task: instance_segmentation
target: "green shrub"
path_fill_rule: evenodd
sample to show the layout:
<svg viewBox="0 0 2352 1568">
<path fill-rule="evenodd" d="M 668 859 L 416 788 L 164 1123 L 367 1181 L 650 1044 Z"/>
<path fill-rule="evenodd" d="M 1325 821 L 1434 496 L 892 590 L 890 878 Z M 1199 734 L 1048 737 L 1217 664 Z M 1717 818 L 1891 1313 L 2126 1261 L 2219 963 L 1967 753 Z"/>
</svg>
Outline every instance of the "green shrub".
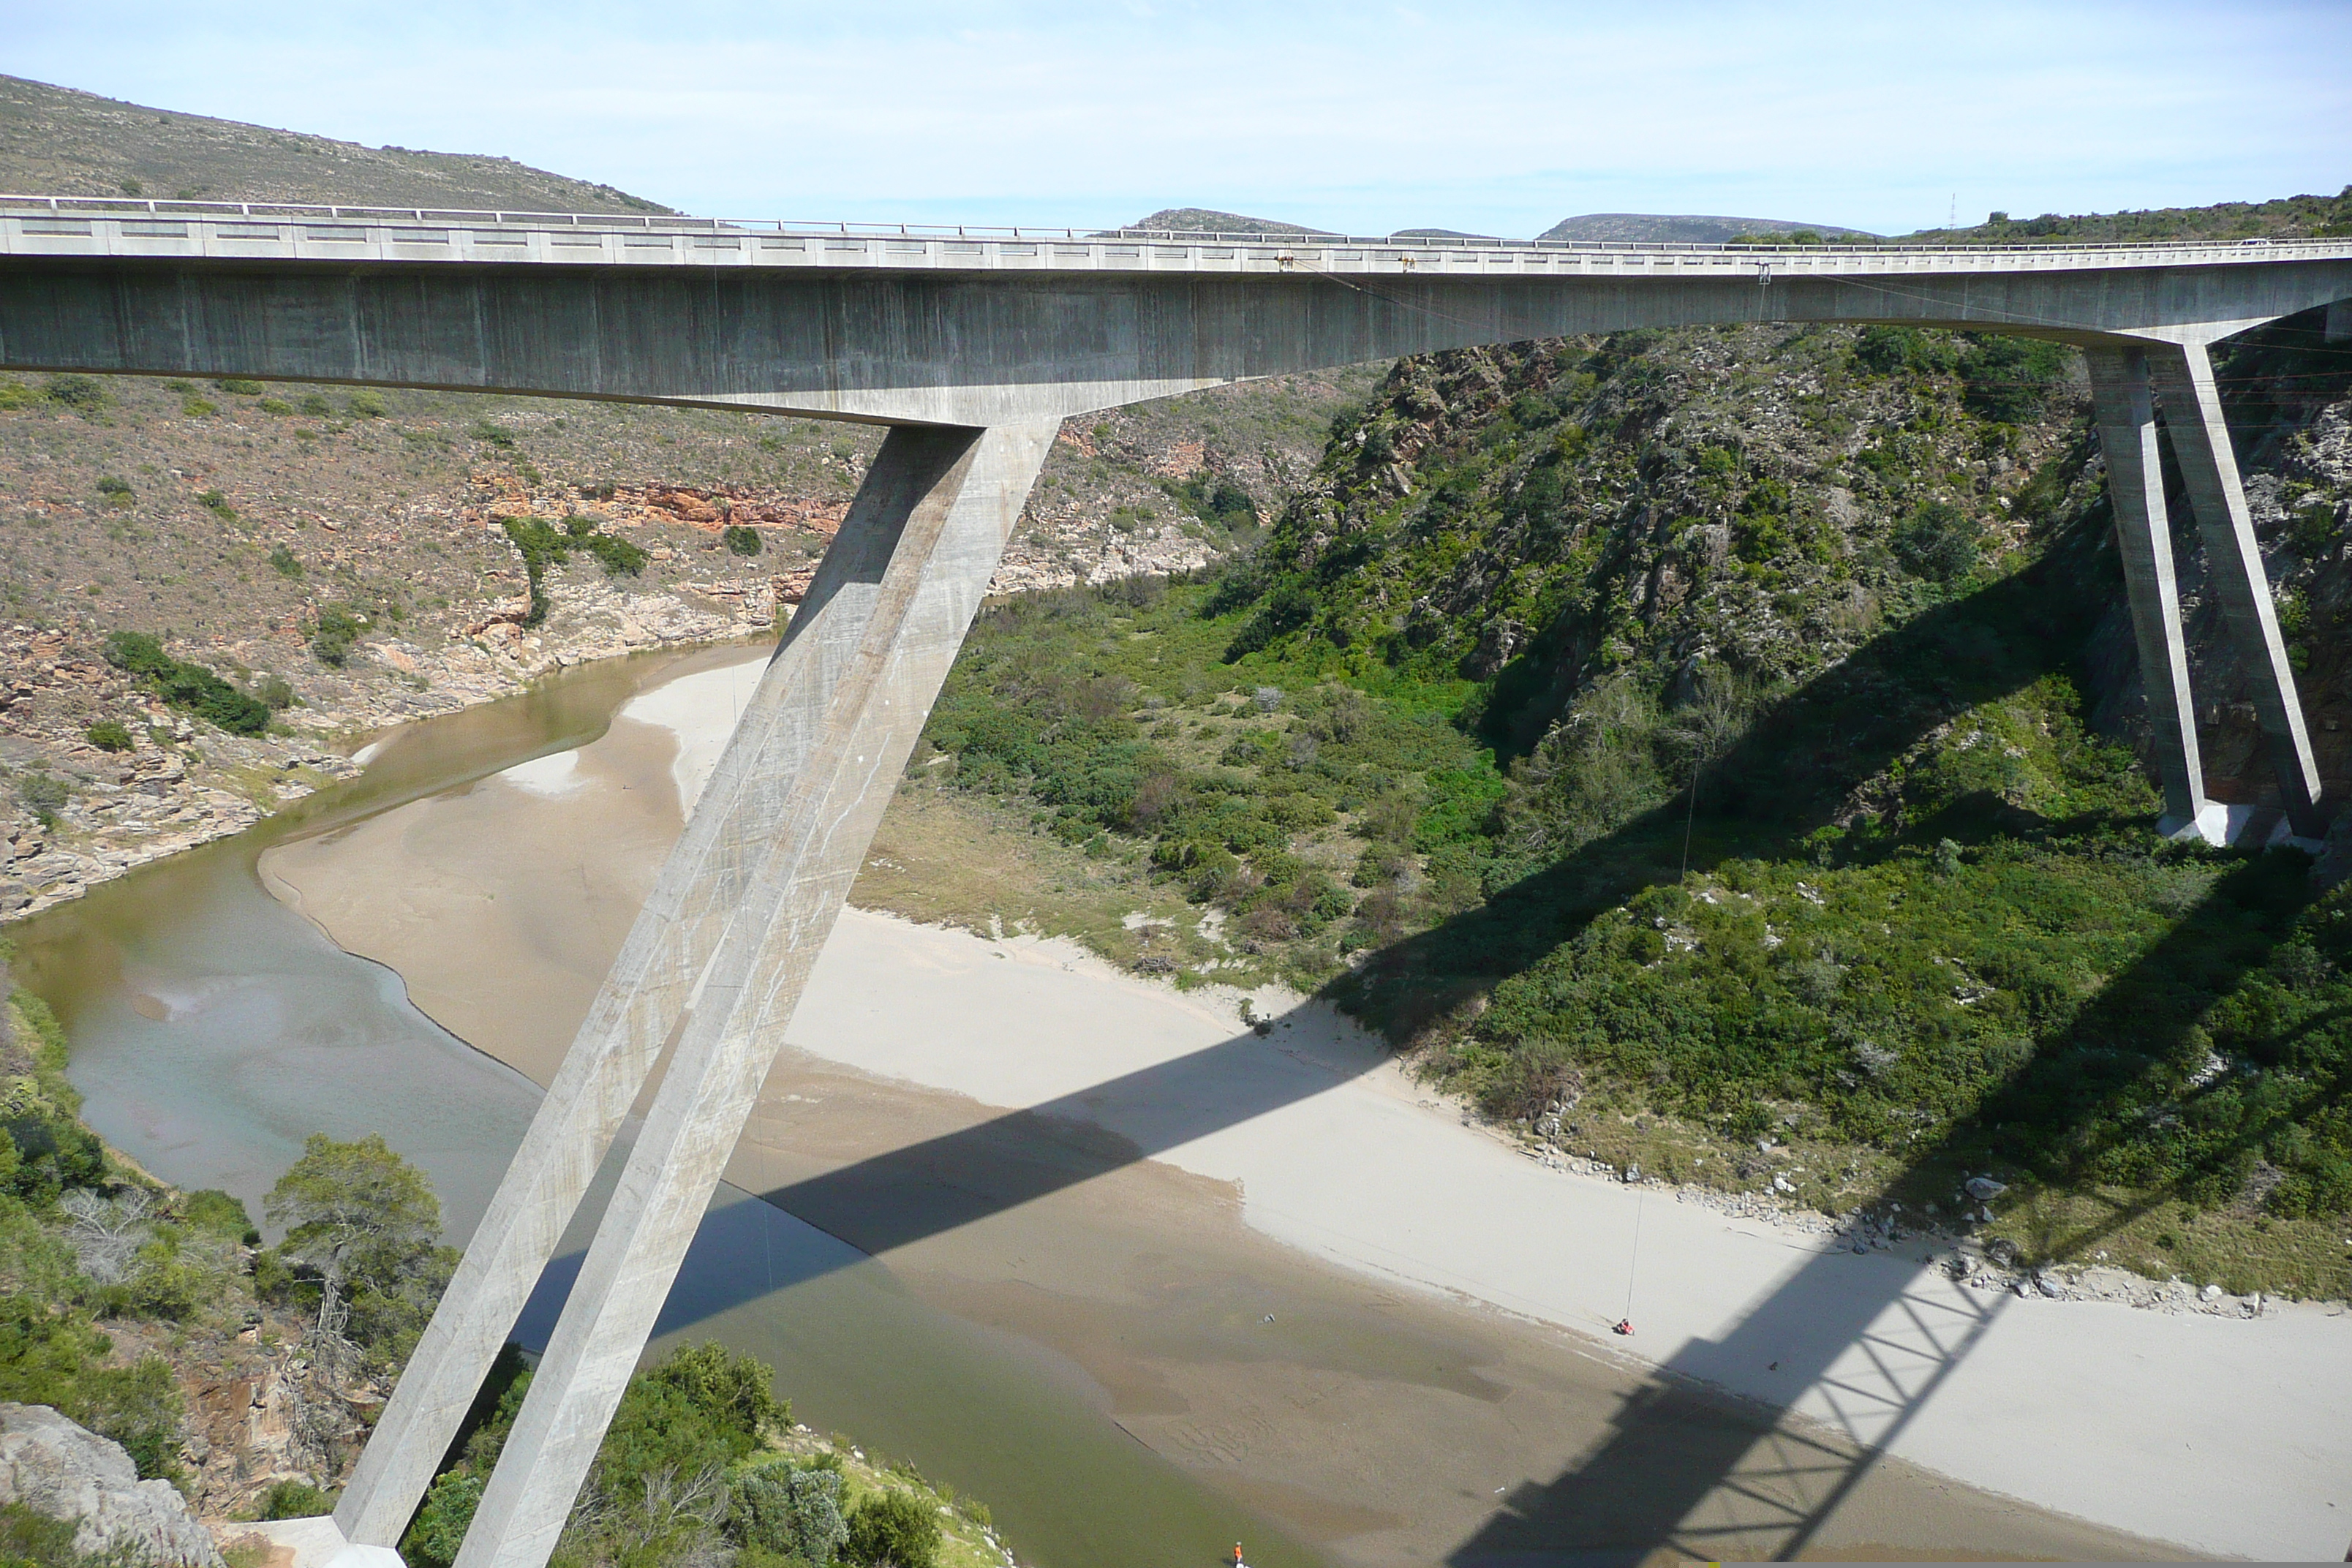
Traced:
<svg viewBox="0 0 2352 1568">
<path fill-rule="evenodd" d="M 222 491 L 213 489 L 200 493 L 197 498 L 198 504 L 213 513 L 223 521 L 233 522 L 236 520 L 237 514 Z"/>
<path fill-rule="evenodd" d="M 205 668 L 171 658 L 152 635 L 118 630 L 108 637 L 103 652 L 108 663 L 144 679 L 167 704 L 181 708 L 230 733 L 258 736 L 267 728 L 270 711 L 264 703 L 240 691 Z"/>
<path fill-rule="evenodd" d="M 283 416 L 294 415 L 296 409 L 291 403 L 277 397 L 264 396 L 258 400 L 257 406 L 262 413 Z"/>
<path fill-rule="evenodd" d="M 266 390 L 265 384 L 252 380 L 237 378 L 215 378 L 212 384 L 216 389 L 225 393 L 246 396 L 260 396 Z"/>
<path fill-rule="evenodd" d="M 51 401 L 83 413 L 94 412 L 109 402 L 109 395 L 100 382 L 94 377 L 78 374 L 63 374 L 47 377 L 44 391 Z"/>
<path fill-rule="evenodd" d="M 325 418 L 332 417 L 333 410 L 328 399 L 323 395 L 310 394 L 303 398 L 299 406 L 302 414 L 310 417 Z"/>
<path fill-rule="evenodd" d="M 467 432 L 473 438 L 503 449 L 514 447 L 515 437 L 513 432 L 486 418 L 476 420 Z"/>
<path fill-rule="evenodd" d="M 731 1479 L 729 1532 L 740 1545 L 821 1567 L 835 1561 L 848 1534 L 842 1510 L 842 1478 L 837 1469 L 799 1466 L 787 1459 L 770 1458 L 738 1472 Z"/>
<path fill-rule="evenodd" d="M 304 576 L 305 569 L 302 563 L 285 544 L 279 543 L 272 546 L 268 557 L 268 564 L 282 575 L 289 579 L 299 579 Z"/>
<path fill-rule="evenodd" d="M 86 731 L 86 737 L 91 744 L 107 752 L 121 752 L 133 749 L 134 740 L 127 727 L 119 720 L 104 720 L 90 725 Z"/>
<path fill-rule="evenodd" d="M 753 1444 L 768 1430 L 791 1425 L 790 1405 L 772 1395 L 771 1369 L 748 1355 L 739 1355 L 714 1341 L 677 1350 L 644 1375 L 648 1386 L 674 1389 L 701 1415 Z"/>
<path fill-rule="evenodd" d="M 723 542 L 729 552 L 740 557 L 754 557 L 761 553 L 762 547 L 761 536 L 755 529 L 743 525 L 730 525 L 723 531 Z"/>
<path fill-rule="evenodd" d="M 289 681 L 280 674 L 270 672 L 262 677 L 251 689 L 252 695 L 275 712 L 293 707 L 298 700 Z"/>
<path fill-rule="evenodd" d="M 436 1479 L 400 1544 L 401 1555 L 415 1568 L 450 1568 L 456 1560 L 479 1503 L 487 1481 L 469 1470 L 456 1470 Z"/>
<path fill-rule="evenodd" d="M 96 1560 L 85 1560 L 73 1547 L 79 1522 L 75 1520 L 54 1520 L 23 1503 L 12 1501 L 0 1506 L 0 1564 L 7 1568 L 81 1568 Z"/>
<path fill-rule="evenodd" d="M 20 1294 L 0 1297 L 0 1399 L 48 1405 L 125 1447 L 143 1479 L 175 1476 L 184 1405 L 169 1363 L 152 1354 L 127 1367 L 103 1365 L 113 1346 L 110 1338 L 80 1317 Z"/>
<path fill-rule="evenodd" d="M 1950 583 L 1968 576 L 1978 566 L 1982 531 L 1976 521 L 1949 502 L 1930 501 L 1920 504 L 1894 531 L 1889 542 L 1899 562 L 1913 574 L 1940 583 Z"/>
<path fill-rule="evenodd" d="M 16 792 L 18 800 L 47 826 L 54 827 L 57 816 L 69 801 L 71 793 L 68 785 L 63 781 L 47 773 L 33 773 L 23 776 L 18 782 Z"/>
<path fill-rule="evenodd" d="M 254 1516 L 257 1521 L 267 1521 L 317 1517 L 332 1513 L 335 1502 L 334 1495 L 307 1481 L 289 1479 L 273 1483 L 257 1501 Z"/>
<path fill-rule="evenodd" d="M 356 419 L 372 419 L 385 416 L 386 407 L 380 394 L 371 390 L 362 390 L 350 393 L 345 401 L 345 412 L 349 417 Z"/>
<path fill-rule="evenodd" d="M 645 550 L 632 542 L 610 534 L 593 533 L 583 539 L 581 542 L 601 564 L 609 575 L 637 575 L 651 558 Z"/>
<path fill-rule="evenodd" d="M 367 627 L 367 621 L 345 606 L 329 605 L 320 607 L 316 614 L 316 626 L 310 646 L 311 653 L 321 662 L 338 668 L 344 666 L 357 639 Z"/>
<path fill-rule="evenodd" d="M 183 396 L 182 412 L 184 418 L 200 418 L 209 416 L 217 413 L 217 405 L 191 391 Z"/>
<path fill-rule="evenodd" d="M 2055 391 L 2065 383 L 2075 363 L 2075 351 L 2066 345 L 2009 336 L 1971 334 L 1957 363 L 1964 387 L 1963 405 L 1978 416 L 2005 424 L 2018 424 L 2040 416 Z"/>
<path fill-rule="evenodd" d="M 936 1510 L 908 1490 L 892 1489 L 864 1497 L 850 1514 L 842 1555 L 846 1562 L 867 1568 L 934 1568 L 942 1534 Z"/>
<path fill-rule="evenodd" d="M 227 1193 L 215 1189 L 202 1189 L 186 1194 L 183 1205 L 183 1215 L 190 1227 L 236 1238 L 243 1245 L 257 1246 L 261 1238 L 243 1201 Z"/>
<path fill-rule="evenodd" d="M 284 1239 L 273 1252 L 300 1279 L 339 1290 L 351 1305 L 346 1335 L 380 1364 L 397 1365 L 414 1343 L 457 1259 L 455 1250 L 439 1245 L 441 1210 L 428 1180 L 375 1134 L 347 1142 L 313 1133 L 302 1155 L 274 1185 L 265 1200 L 265 1213 L 284 1228 Z"/>
<path fill-rule="evenodd" d="M 127 508 L 136 503 L 136 491 L 127 481 L 113 476 L 102 476 L 96 482 L 95 488 L 110 507 Z"/>
</svg>

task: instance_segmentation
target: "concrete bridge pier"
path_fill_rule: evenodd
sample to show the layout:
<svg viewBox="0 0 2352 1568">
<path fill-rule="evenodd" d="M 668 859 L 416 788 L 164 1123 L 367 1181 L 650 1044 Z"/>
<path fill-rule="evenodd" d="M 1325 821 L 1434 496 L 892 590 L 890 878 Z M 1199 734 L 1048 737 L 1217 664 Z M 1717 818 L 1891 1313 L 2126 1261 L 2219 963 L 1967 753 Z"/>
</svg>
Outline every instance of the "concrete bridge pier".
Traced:
<svg viewBox="0 0 2352 1568">
<path fill-rule="evenodd" d="M 468 1568 L 540 1568 L 551 1551 L 786 1026 L 1058 426 L 1052 422 L 982 428 L 895 427 L 556 1078 L 338 1508 L 336 1522 L 354 1546 L 394 1544 L 660 1050 L 675 1037 L 675 1055 L 469 1533 L 462 1559 Z"/>
<path fill-rule="evenodd" d="M 2166 805 L 2158 830 L 2172 837 L 2195 833 L 2211 843 L 2223 842 L 2227 809 L 2209 800 L 2204 791 L 2150 382 L 2147 349 L 2099 346 L 2084 349 L 2141 671 Z"/>
<path fill-rule="evenodd" d="M 2205 548 L 2208 569 L 2267 739 L 2283 806 L 2294 837 L 2316 842 L 2326 835 L 2319 780 L 2290 663 L 2280 634 L 2272 591 L 2255 538 L 2205 342 L 2191 341 L 2182 345 L 2151 346 L 2147 356 L 2173 447 Z"/>
</svg>

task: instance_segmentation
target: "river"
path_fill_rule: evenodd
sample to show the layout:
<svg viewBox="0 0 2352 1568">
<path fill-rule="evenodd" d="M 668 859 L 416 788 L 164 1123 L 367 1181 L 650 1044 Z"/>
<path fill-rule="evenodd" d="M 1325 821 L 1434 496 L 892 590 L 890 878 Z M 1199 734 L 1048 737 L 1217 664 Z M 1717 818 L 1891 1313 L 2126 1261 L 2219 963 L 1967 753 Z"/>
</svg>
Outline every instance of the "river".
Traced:
<svg viewBox="0 0 2352 1568">
<path fill-rule="evenodd" d="M 339 831 L 415 800 L 466 789 L 491 773 L 594 740 L 629 697 L 668 678 L 758 658 L 756 648 L 644 656 L 569 669 L 528 695 L 427 721 L 394 733 L 359 779 L 301 801 L 242 834 L 140 868 L 15 928 L 20 979 L 55 1005 L 72 1039 L 71 1073 L 94 1129 L 160 1177 L 186 1188 L 221 1187 L 260 1214 L 262 1195 L 315 1131 L 344 1139 L 378 1131 L 432 1176 L 453 1244 L 471 1234 L 539 1097 L 530 1080 L 461 1041 L 410 1004 L 399 975 L 341 950 L 265 889 L 256 866 L 271 846 Z M 840 1432 L 985 1500 L 1024 1559 L 1046 1563 L 1203 1564 L 1220 1543 L 1248 1538 L 1253 1560 L 1278 1565 L 1321 1562 L 1245 1506 L 1214 1492 L 1137 1442 L 1110 1419 L 1102 1389 L 1075 1365 L 1019 1337 L 926 1306 L 878 1265 L 832 1237 L 730 1186 L 716 1197 L 657 1331 L 665 1342 L 713 1336 L 767 1361 L 800 1421 Z M 542 1344 L 615 1168 L 611 1161 L 517 1332 L 528 1348 Z"/>
<path fill-rule="evenodd" d="M 1427 1096 L 1375 1042 L 1319 1004 L 1287 1002 L 1264 1037 L 1234 1023 L 1234 999 L 1140 981 L 1065 944 L 919 927 L 853 908 L 835 930 L 660 1323 L 660 1343 L 715 1335 L 769 1362 L 796 1413 L 987 1500 L 1024 1560 L 1050 1564 L 1207 1564 L 1242 1538 L 1258 1563 L 1520 1565 L 1588 1554 L 2120 1557 L 2179 1553 L 2129 1529 L 2229 1552 L 2329 1540 L 2340 1442 L 2281 1449 L 2270 1433 L 2311 1428 L 2352 1342 L 2320 1310 L 2290 1310 L 2249 1325 L 2083 1304 L 2032 1310 L 1962 1289 L 1920 1252 L 1858 1257 L 1783 1227 L 1544 1167 Z M 526 697 L 402 729 L 371 752 L 366 774 L 217 845 L 148 867 L 21 927 L 23 973 L 66 1017 L 91 1123 L 163 1177 L 257 1200 L 311 1132 L 380 1132 L 434 1175 L 455 1242 L 470 1231 L 754 675 L 758 649 L 736 647 L 583 668 Z M 543 1342 L 613 1173 L 610 1163 L 517 1331 L 526 1346 Z M 1599 1332 L 1630 1297 L 1638 1241 L 1643 1339 L 1625 1346 Z M 2138 1434 L 2195 1426 L 2200 1447 L 2151 1453 Z M 1797 1354 L 1822 1370 L 1783 1387 Z"/>
</svg>

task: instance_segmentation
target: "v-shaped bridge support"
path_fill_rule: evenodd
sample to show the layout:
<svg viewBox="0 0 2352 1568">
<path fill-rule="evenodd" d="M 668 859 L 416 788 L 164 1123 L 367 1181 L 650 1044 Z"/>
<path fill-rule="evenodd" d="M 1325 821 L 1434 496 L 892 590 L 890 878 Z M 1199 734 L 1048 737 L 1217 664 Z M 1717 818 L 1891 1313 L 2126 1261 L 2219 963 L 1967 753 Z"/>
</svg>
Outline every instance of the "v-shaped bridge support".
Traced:
<svg viewBox="0 0 2352 1568">
<path fill-rule="evenodd" d="M 2233 840 L 2232 810 L 2205 795 L 2157 431 L 2158 399 L 2205 550 L 2209 575 L 2265 733 L 2289 836 L 2315 845 L 2326 830 L 2321 784 L 2269 584 L 2252 529 L 2205 344 L 2152 342 L 2128 346 L 2100 346 L 2085 350 L 2130 606 L 2165 798 L 2164 832 L 2219 844 Z"/>
<path fill-rule="evenodd" d="M 1045 423 L 979 428 L 893 428 L 566 1058 L 375 1431 L 334 1516 L 346 1540 L 360 1549 L 394 1546 L 661 1049 L 675 1038 L 671 1060 L 457 1559 L 463 1568 L 540 1568 L 547 1561 L 928 714 L 979 605 L 1057 426 Z"/>
</svg>

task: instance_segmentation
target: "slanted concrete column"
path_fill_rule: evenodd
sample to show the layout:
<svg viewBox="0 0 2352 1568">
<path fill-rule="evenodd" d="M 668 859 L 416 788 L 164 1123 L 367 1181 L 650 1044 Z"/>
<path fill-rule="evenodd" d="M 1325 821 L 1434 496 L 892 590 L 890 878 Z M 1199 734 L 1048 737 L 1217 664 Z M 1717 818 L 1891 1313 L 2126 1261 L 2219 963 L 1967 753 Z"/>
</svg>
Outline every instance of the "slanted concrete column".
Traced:
<svg viewBox="0 0 2352 1568">
<path fill-rule="evenodd" d="M 2207 800 L 2204 792 L 2146 353 L 2141 348 L 2101 348 L 2085 350 L 2143 680 L 2166 803 L 2158 830 L 2171 837 L 2194 831 L 2213 844 L 2222 842 L 2225 813 Z"/>
<path fill-rule="evenodd" d="M 541 1568 L 551 1552 L 754 1100 L 808 975 L 852 884 L 923 722 L 978 605 L 1055 428 L 1055 425 L 894 431 L 876 465 L 901 464 L 919 480 L 899 489 L 910 503 L 865 623 L 810 652 L 833 667 L 829 696 L 795 702 L 809 724 L 798 766 L 774 806 L 678 1035 L 669 1066 L 478 1511 L 458 1561 L 463 1568 Z"/>
<path fill-rule="evenodd" d="M 835 705 L 842 671 L 864 639 L 893 570 L 902 577 L 921 570 L 921 558 L 900 548 L 908 522 L 968 453 L 972 434 L 902 428 L 889 435 L 599 992 L 369 1443 L 336 1510 L 336 1522 L 353 1542 L 396 1544 L 458 1426 L 701 975 L 774 832 L 810 745 Z M 1017 519 L 1026 481 L 1002 501 Z"/>
<path fill-rule="evenodd" d="M 2273 600 L 2250 518 L 2205 344 L 2193 342 L 2184 345 L 2150 345 L 2147 357 L 2173 447 L 2204 545 L 2209 572 L 2266 737 L 2283 805 L 2294 836 L 2315 841 L 2325 836 L 2326 823 L 2320 805 L 2321 788 L 2288 656 L 2278 628 Z"/>
</svg>

